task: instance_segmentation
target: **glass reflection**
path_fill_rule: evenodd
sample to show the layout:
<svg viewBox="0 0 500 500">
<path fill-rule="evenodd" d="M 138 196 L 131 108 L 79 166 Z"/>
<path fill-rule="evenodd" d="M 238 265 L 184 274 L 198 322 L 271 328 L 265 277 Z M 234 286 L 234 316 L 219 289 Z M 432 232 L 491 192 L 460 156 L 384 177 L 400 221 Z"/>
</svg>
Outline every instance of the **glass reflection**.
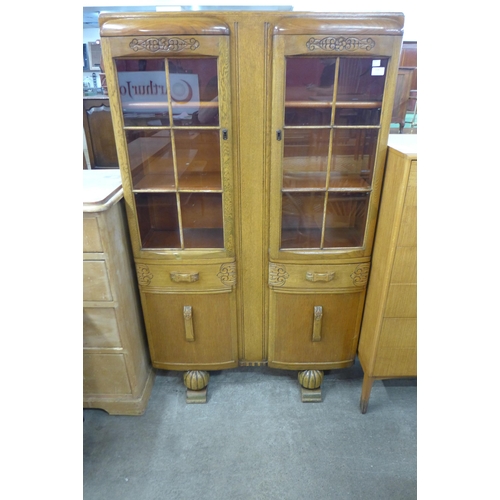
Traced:
<svg viewBox="0 0 500 500">
<path fill-rule="evenodd" d="M 125 126 L 160 126 L 169 124 L 165 63 L 165 59 L 115 59 L 117 72 L 120 96 Z"/>
<path fill-rule="evenodd" d="M 175 66 L 169 66 L 170 92 L 174 125 L 187 126 L 207 125 L 214 126 L 219 125 L 217 58 L 205 58 L 201 59 L 189 58 L 176 60 Z"/>
</svg>

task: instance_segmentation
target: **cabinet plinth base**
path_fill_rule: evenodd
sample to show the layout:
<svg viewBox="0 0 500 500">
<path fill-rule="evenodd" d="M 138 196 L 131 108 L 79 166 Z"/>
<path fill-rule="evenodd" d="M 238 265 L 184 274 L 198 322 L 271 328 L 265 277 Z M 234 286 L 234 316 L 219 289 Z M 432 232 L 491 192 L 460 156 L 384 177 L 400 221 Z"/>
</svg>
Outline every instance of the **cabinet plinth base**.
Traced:
<svg viewBox="0 0 500 500">
<path fill-rule="evenodd" d="M 301 401 L 304 403 L 318 402 L 322 402 L 322 397 L 321 388 L 313 389 L 306 389 L 303 387 L 301 387 Z"/>
<path fill-rule="evenodd" d="M 186 403 L 189 404 L 201 404 L 206 403 L 207 399 L 207 388 L 204 389 L 195 391 L 193 390 L 187 389 L 186 394 Z"/>
<path fill-rule="evenodd" d="M 207 397 L 207 387 L 210 377 L 209 373 L 205 371 L 193 370 L 194 371 L 189 371 L 184 374 L 184 383 L 187 389 L 186 398 L 186 403 L 206 403 Z"/>
</svg>

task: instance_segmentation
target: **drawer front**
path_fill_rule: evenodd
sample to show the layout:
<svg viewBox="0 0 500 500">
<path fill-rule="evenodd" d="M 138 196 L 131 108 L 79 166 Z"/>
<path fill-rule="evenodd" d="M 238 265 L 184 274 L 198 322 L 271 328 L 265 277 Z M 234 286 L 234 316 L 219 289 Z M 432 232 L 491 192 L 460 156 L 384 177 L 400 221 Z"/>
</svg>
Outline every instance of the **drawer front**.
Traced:
<svg viewBox="0 0 500 500">
<path fill-rule="evenodd" d="M 106 262 L 102 260 L 97 261 L 83 261 L 83 301 L 112 301 L 113 299 L 107 271 Z"/>
<path fill-rule="evenodd" d="M 94 348 L 108 348 L 121 347 L 118 325 L 114 308 L 110 307 L 104 308 L 95 308 L 83 308 L 83 347 Z"/>
<path fill-rule="evenodd" d="M 417 284 L 391 284 L 388 291 L 386 307 L 384 316 L 387 318 L 417 318 Z"/>
<path fill-rule="evenodd" d="M 212 293 L 168 293 L 142 292 L 142 299 L 152 360 L 155 367 L 170 369 L 219 369 L 237 366 L 236 320 L 234 294 L 230 292 Z"/>
<path fill-rule="evenodd" d="M 365 287 L 367 283 L 370 263 L 363 263 L 335 265 L 327 265 L 317 264 L 313 265 L 293 264 L 286 264 L 270 263 L 269 268 L 269 277 L 268 282 L 270 287 L 276 289 L 291 289 L 314 290 L 320 292 L 321 290 L 342 289 L 361 289 Z"/>
<path fill-rule="evenodd" d="M 417 246 L 417 207 L 414 205 L 407 205 L 405 204 L 403 208 L 402 217 L 401 221 L 397 246 Z"/>
<path fill-rule="evenodd" d="M 83 353 L 83 391 L 84 395 L 127 395 L 131 394 L 131 389 L 128 377 L 124 356 L 120 354 Z"/>
<path fill-rule="evenodd" d="M 305 366 L 312 368 L 316 366 L 320 369 L 349 366 L 355 357 L 365 294 L 363 290 L 356 293 L 306 293 L 271 292 L 271 327 L 270 366 L 292 369 L 295 365 L 298 369 Z"/>
<path fill-rule="evenodd" d="M 394 259 L 391 277 L 391 283 L 417 283 L 417 247 L 397 247 L 395 251 Z"/>
<path fill-rule="evenodd" d="M 83 218 L 83 252 L 92 253 L 99 252 L 103 252 L 103 247 L 99 231 L 98 223 L 96 218 Z"/>
<path fill-rule="evenodd" d="M 137 275 L 139 284 L 142 290 L 147 290 L 162 289 L 176 291 L 198 291 L 221 290 L 231 290 L 236 284 L 236 266 L 234 262 L 229 263 L 182 265 L 160 264 L 162 265 L 146 264 L 136 264 Z"/>
<path fill-rule="evenodd" d="M 386 318 L 383 320 L 374 371 L 379 376 L 417 376 L 417 318 Z"/>
</svg>

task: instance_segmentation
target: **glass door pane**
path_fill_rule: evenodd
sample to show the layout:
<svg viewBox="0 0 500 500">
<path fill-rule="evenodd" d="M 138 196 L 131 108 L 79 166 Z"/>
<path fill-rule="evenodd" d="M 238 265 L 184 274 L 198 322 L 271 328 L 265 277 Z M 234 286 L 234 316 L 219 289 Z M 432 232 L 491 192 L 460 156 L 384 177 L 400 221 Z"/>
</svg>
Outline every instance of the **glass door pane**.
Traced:
<svg viewBox="0 0 500 500">
<path fill-rule="evenodd" d="M 136 207 L 142 245 L 143 248 L 181 248 L 181 244 L 179 228 L 179 221 L 177 209 L 177 202 L 175 193 L 164 194 L 150 193 L 135 193 L 135 199 Z"/>
<path fill-rule="evenodd" d="M 224 248 L 221 156 L 220 151 L 221 132 L 219 121 L 218 84 L 218 59 L 214 57 L 199 58 L 173 57 L 149 59 L 120 59 L 116 61 L 127 147 L 140 234 L 143 248 L 187 249 L 192 248 Z"/>
<path fill-rule="evenodd" d="M 130 169 L 132 176 L 133 188 L 135 191 L 162 190 L 171 190 L 175 189 L 175 182 L 173 156 L 171 134 L 170 130 L 126 130 L 125 133 L 127 144 Z"/>
<path fill-rule="evenodd" d="M 331 120 L 336 58 L 298 57 L 287 57 L 286 62 L 285 113 L 285 125 L 294 126 L 330 125 Z"/>
<path fill-rule="evenodd" d="M 388 58 L 352 57 L 293 57 L 285 57 L 285 89 L 281 197 L 281 249 L 327 249 L 363 247 L 364 239 L 380 125 L 380 118 Z"/>
<path fill-rule="evenodd" d="M 179 189 L 184 190 L 221 190 L 222 186 L 221 181 L 221 165 L 219 141 L 219 130 L 193 130 L 175 130 L 175 141 L 177 164 L 177 170 L 179 182 Z"/>
<path fill-rule="evenodd" d="M 325 193 L 309 192 L 284 192 L 282 196 L 282 216 L 281 249 L 302 248 L 307 249 L 320 248 L 323 220 Z"/>
<path fill-rule="evenodd" d="M 191 58 L 169 59 L 169 79 L 173 118 L 174 125 L 188 126 L 207 125 L 217 126 L 219 122 L 218 111 L 218 92 L 217 59 L 212 57 L 199 59 Z"/>
<path fill-rule="evenodd" d="M 218 193 L 182 193 L 180 196 L 180 206 L 182 217 L 184 248 L 221 248 L 224 246 L 223 233 L 223 221 L 222 194 Z"/>
<path fill-rule="evenodd" d="M 375 159 L 376 148 L 378 139 L 378 129 L 354 128 L 346 129 L 335 129 L 333 135 L 332 153 L 329 188 L 369 189 L 371 184 Z"/>
<path fill-rule="evenodd" d="M 324 237 L 323 248 L 356 247 L 362 246 L 364 241 L 364 234 L 368 207 L 369 193 L 329 193 L 326 205 L 325 222 L 325 233 Z"/>
<path fill-rule="evenodd" d="M 330 129 L 286 129 L 284 135 L 283 172 L 283 190 L 309 189 L 320 188 L 325 189 L 327 177 L 329 143 L 330 141 Z"/>
<path fill-rule="evenodd" d="M 169 125 L 169 117 L 165 66 L 165 59 L 116 59 L 116 65 L 123 117 L 125 126 L 146 126 Z"/>
</svg>

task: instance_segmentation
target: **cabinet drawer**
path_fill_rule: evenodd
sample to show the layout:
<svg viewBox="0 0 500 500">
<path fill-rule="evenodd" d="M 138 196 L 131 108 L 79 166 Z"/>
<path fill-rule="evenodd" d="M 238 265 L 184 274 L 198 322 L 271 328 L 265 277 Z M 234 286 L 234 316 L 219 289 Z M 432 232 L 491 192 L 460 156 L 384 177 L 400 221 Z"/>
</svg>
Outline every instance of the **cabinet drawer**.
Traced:
<svg viewBox="0 0 500 500">
<path fill-rule="evenodd" d="M 83 308 L 83 347 L 104 348 L 117 347 L 121 347 L 118 325 L 114 308 L 109 307 L 105 308 Z"/>
<path fill-rule="evenodd" d="M 164 289 L 192 291 L 229 290 L 236 284 L 236 267 L 234 262 L 229 263 L 182 265 L 160 264 L 162 265 L 146 264 L 136 264 L 137 274 L 139 284 L 143 290 L 159 288 Z"/>
<path fill-rule="evenodd" d="M 131 389 L 128 377 L 124 356 L 120 354 L 83 353 L 83 393 L 86 395 L 119 395 L 117 394 L 127 395 L 131 393 Z"/>
<path fill-rule="evenodd" d="M 349 288 L 361 288 L 365 287 L 367 282 L 369 269 L 369 263 L 355 264 L 329 265 L 316 264 L 314 265 L 269 263 L 269 284 L 271 288 L 314 290 L 319 291 L 323 290 Z"/>
<path fill-rule="evenodd" d="M 98 261 L 83 261 L 83 301 L 109 301 L 113 300 L 107 269 L 105 261 L 100 260 Z"/>
<path fill-rule="evenodd" d="M 98 223 L 96 218 L 83 218 L 83 252 L 93 253 L 98 252 L 103 252 L 103 247 L 99 231 Z"/>
</svg>

